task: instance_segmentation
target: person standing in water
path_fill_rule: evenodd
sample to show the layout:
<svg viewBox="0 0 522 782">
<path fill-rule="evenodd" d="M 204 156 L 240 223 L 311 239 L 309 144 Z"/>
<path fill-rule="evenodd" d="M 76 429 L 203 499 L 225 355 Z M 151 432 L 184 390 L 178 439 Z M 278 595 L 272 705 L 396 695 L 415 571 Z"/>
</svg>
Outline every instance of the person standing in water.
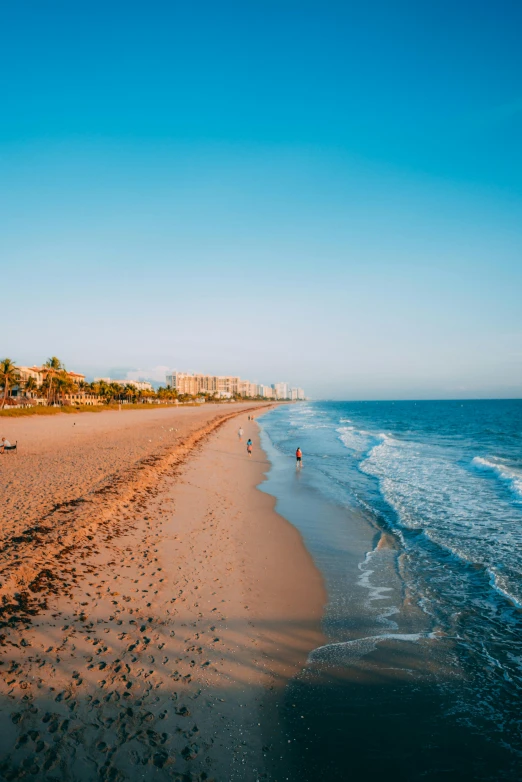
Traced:
<svg viewBox="0 0 522 782">
<path fill-rule="evenodd" d="M 249 457 L 252 455 L 253 443 L 251 439 L 249 438 L 247 442 L 247 452 Z"/>
<path fill-rule="evenodd" d="M 302 452 L 299 446 L 296 451 L 296 468 L 299 469 L 302 467 Z"/>
<path fill-rule="evenodd" d="M 244 432 L 242 427 L 240 426 L 239 430 L 238 431 L 238 437 L 241 442 L 242 438 Z"/>
</svg>

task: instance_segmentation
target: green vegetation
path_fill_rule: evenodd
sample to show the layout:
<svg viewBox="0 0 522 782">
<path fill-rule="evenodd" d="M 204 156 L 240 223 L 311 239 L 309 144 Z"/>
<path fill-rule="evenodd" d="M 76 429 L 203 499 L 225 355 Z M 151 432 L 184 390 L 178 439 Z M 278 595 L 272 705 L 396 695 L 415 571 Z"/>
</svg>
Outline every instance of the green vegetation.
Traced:
<svg viewBox="0 0 522 782">
<path fill-rule="evenodd" d="M 13 362 L 10 358 L 5 358 L 0 361 L 0 386 L 3 386 L 4 392 L 1 407 L 2 411 L 8 398 L 9 387 L 10 389 L 19 381 L 19 374 Z"/>
<path fill-rule="evenodd" d="M 44 376 L 43 382 L 39 385 L 33 376 L 22 380 L 14 362 L 8 358 L 0 360 L 0 388 L 4 389 L 0 409 L 0 416 L 13 417 L 22 417 L 30 415 L 55 415 L 60 413 L 99 412 L 109 409 L 117 410 L 123 405 L 125 410 L 141 410 L 178 404 L 191 405 L 199 404 L 203 401 L 210 402 L 226 403 L 230 401 L 267 401 L 259 397 L 244 397 L 234 396 L 233 400 L 215 398 L 209 393 L 201 394 L 197 397 L 185 394 L 179 395 L 175 389 L 162 387 L 154 391 L 138 389 L 130 383 L 123 384 L 114 382 L 108 383 L 102 380 L 89 383 L 83 381 L 77 382 L 70 376 L 61 360 L 53 355 L 44 364 L 41 370 Z M 20 397 L 11 397 L 10 393 L 14 387 L 23 390 L 25 395 L 21 400 L 24 406 L 14 407 Z M 38 404 L 38 399 L 46 400 L 44 404 Z"/>
<path fill-rule="evenodd" d="M 72 385 L 69 380 L 63 364 L 57 357 L 53 356 L 46 361 L 44 365 L 45 371 L 45 379 L 42 388 L 42 392 L 47 394 L 47 404 L 55 404 L 61 394 L 62 398 L 71 389 Z"/>
</svg>

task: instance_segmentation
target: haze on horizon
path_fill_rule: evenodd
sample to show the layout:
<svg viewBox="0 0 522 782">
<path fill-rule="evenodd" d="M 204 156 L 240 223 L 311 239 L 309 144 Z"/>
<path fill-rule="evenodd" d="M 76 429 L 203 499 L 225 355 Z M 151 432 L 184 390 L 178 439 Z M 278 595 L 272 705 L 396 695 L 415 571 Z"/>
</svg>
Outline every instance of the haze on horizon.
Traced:
<svg viewBox="0 0 522 782">
<path fill-rule="evenodd" d="M 522 4 L 515 2 L 330 2 L 179 2 L 41 3 L 23 0 L 2 7 L 0 134 L 0 257 L 4 323 L 0 353 L 28 365 L 57 354 L 69 368 L 89 374 L 135 374 L 160 380 L 165 368 L 237 375 L 264 383 L 286 380 L 316 398 L 358 399 L 522 397 Z"/>
</svg>

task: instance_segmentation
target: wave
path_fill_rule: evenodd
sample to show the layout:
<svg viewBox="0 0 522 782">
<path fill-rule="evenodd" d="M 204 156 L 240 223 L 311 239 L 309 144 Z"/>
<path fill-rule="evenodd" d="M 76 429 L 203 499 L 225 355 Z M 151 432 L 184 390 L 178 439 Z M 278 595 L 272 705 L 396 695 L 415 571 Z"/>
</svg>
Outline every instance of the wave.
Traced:
<svg viewBox="0 0 522 782">
<path fill-rule="evenodd" d="M 395 641 L 417 643 L 423 640 L 438 640 L 442 636 L 438 632 L 425 632 L 423 633 L 385 633 L 378 635 L 324 645 L 313 650 L 308 657 L 308 663 L 330 663 L 335 662 L 346 663 L 348 659 L 356 660 L 369 654 L 374 651 L 380 642 Z"/>
<path fill-rule="evenodd" d="M 377 444 L 382 442 L 389 437 L 382 433 L 376 434 L 364 429 L 358 429 L 352 425 L 340 427 L 336 429 L 340 440 L 346 448 L 357 453 L 361 456 L 369 453 L 372 448 Z"/>
<path fill-rule="evenodd" d="M 518 609 L 522 609 L 522 595 L 513 595 L 513 588 L 504 575 L 492 568 L 488 568 L 487 571 L 490 578 L 490 586 L 496 591 L 504 597 Z M 513 579 L 513 585 L 515 582 Z"/>
<path fill-rule="evenodd" d="M 476 457 L 471 461 L 480 468 L 491 470 L 497 474 L 500 478 L 510 484 L 510 488 L 522 499 L 522 472 L 499 461 L 494 461 L 481 457 Z"/>
<path fill-rule="evenodd" d="M 517 501 L 500 498 L 493 482 L 489 483 L 451 456 L 445 448 L 415 441 L 395 441 L 390 438 L 382 441 L 372 449 L 360 466 L 362 472 L 377 478 L 382 496 L 394 514 L 390 519 L 393 527 L 412 532 L 451 556 L 472 567 L 476 573 L 482 568 L 489 570 L 491 587 L 514 604 L 522 601 L 519 586 L 522 561 L 519 544 L 519 496 L 522 496 L 522 473 L 502 463 L 480 457 L 472 460 L 477 467 L 494 471 L 496 475 L 509 482 L 510 487 L 517 495 Z M 420 538 L 411 538 L 412 545 L 422 542 Z"/>
</svg>

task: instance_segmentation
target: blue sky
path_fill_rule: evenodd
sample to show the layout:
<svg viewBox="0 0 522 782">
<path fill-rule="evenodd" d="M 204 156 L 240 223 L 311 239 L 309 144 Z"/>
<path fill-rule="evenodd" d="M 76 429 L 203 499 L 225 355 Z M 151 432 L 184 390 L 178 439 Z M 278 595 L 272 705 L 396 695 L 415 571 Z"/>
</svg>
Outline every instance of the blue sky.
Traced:
<svg viewBox="0 0 522 782">
<path fill-rule="evenodd" d="M 18 314 L 4 329 L 0 352 L 22 363 L 35 363 L 55 353 L 72 369 L 97 374 L 136 372 L 161 379 L 165 367 L 236 374 L 262 382 L 286 380 L 321 398 L 390 398 L 522 396 L 522 46 L 522 5 L 517 2 L 255 2 L 243 3 L 21 2 L 0 10 L 5 35 L 0 55 L 0 265 L 4 302 Z"/>
</svg>

